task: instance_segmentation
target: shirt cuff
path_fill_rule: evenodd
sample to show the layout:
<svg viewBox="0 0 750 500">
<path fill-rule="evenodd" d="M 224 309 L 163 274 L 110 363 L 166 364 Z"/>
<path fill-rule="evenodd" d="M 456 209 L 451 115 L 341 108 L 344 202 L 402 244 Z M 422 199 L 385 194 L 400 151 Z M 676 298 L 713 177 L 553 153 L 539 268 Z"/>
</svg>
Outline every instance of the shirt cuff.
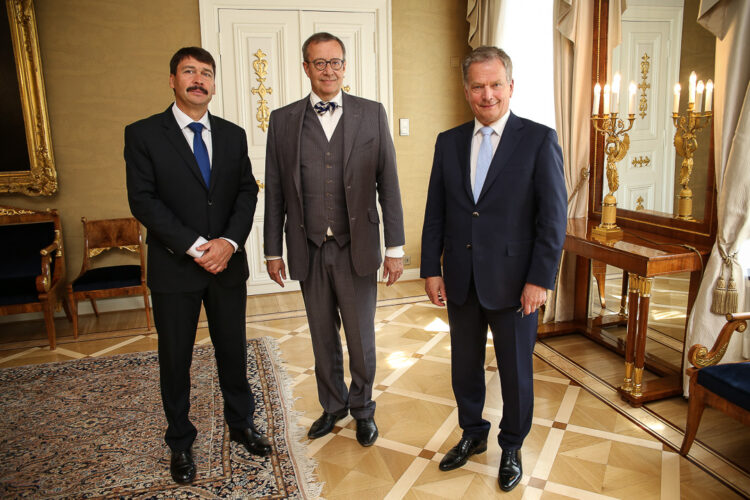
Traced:
<svg viewBox="0 0 750 500">
<path fill-rule="evenodd" d="M 267 261 L 272 260 L 278 260 L 283 258 L 280 256 L 265 256 L 265 260 Z"/>
<path fill-rule="evenodd" d="M 203 253 L 195 248 L 207 242 L 208 240 L 201 236 L 200 235 L 196 241 L 193 244 L 186 252 L 190 257 L 198 258 L 202 257 Z"/>
<path fill-rule="evenodd" d="M 230 243 L 233 247 L 234 251 L 233 253 L 236 253 L 238 249 L 238 244 L 229 238 L 223 237 L 220 238 L 223 239 Z"/>
<path fill-rule="evenodd" d="M 385 252 L 385 256 L 391 258 L 402 258 L 404 255 L 403 246 L 396 246 L 394 247 L 390 247 L 386 248 Z"/>
</svg>

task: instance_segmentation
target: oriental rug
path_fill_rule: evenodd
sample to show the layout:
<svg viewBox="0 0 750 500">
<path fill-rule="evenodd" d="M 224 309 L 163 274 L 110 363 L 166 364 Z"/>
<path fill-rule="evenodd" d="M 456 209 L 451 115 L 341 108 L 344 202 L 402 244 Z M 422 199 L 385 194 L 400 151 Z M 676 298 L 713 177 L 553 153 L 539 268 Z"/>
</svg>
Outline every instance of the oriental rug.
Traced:
<svg viewBox="0 0 750 500">
<path fill-rule="evenodd" d="M 256 402 L 255 425 L 272 441 L 273 454 L 265 458 L 250 455 L 240 444 L 230 442 L 223 416 L 223 406 L 212 346 L 195 347 L 191 372 L 191 419 L 199 432 L 193 447 L 197 468 L 196 481 L 187 487 L 174 484 L 169 473 L 169 452 L 163 440 L 166 423 L 161 404 L 157 352 L 148 352 L 4 369 L 0 373 L 0 498 L 155 498 L 316 498 L 322 486 L 312 476 L 314 463 L 306 457 L 305 445 L 299 442 L 304 432 L 296 423 L 297 416 L 292 410 L 291 388 L 278 357 L 275 340 L 266 337 L 247 341 L 248 377 Z"/>
</svg>

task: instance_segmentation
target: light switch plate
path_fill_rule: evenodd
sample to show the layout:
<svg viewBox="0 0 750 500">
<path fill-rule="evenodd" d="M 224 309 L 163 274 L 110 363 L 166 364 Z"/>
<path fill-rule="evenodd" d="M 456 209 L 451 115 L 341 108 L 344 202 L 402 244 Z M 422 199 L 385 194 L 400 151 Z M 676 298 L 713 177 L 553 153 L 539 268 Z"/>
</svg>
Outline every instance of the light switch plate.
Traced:
<svg viewBox="0 0 750 500">
<path fill-rule="evenodd" d="M 403 118 L 399 119 L 399 135 L 402 136 L 408 136 L 409 134 L 409 119 L 407 118 Z"/>
</svg>

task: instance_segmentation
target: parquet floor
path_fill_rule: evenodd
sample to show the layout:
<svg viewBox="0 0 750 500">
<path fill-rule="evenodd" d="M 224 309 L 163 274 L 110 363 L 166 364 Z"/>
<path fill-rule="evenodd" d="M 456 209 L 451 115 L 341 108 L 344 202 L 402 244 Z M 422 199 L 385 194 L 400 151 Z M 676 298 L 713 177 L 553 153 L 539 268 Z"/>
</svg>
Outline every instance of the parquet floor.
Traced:
<svg viewBox="0 0 750 500">
<path fill-rule="evenodd" d="M 358 446 L 351 417 L 341 420 L 334 433 L 308 443 L 308 453 L 318 461 L 317 477 L 326 483 L 322 494 L 327 499 L 434 498 L 598 498 L 679 499 L 739 498 L 750 494 L 750 430 L 707 410 L 698 438 L 709 444 L 695 444 L 696 456 L 689 460 L 679 456 L 674 448 L 681 440 L 687 406 L 680 396 L 635 410 L 618 400 L 613 388 L 622 377 L 622 358 L 578 336 L 560 337 L 537 345 L 534 362 L 535 407 L 532 431 L 523 446 L 524 478 L 512 493 L 502 493 L 496 483 L 500 449 L 492 439 L 487 452 L 473 457 L 464 468 L 442 473 L 437 466 L 443 455 L 461 437 L 450 382 L 450 352 L 446 312 L 424 300 L 421 280 L 379 289 L 379 305 L 376 317 L 378 364 L 374 394 L 380 437 L 372 448 Z M 156 333 L 146 331 L 143 310 L 81 317 L 82 335 L 74 341 L 65 318 L 58 321 L 58 349 L 48 350 L 42 322 L 0 323 L 0 367 L 156 349 Z M 298 292 L 248 298 L 247 337 L 270 336 L 276 339 L 293 385 L 302 425 L 309 426 L 321 411 L 315 389 L 314 364 L 303 304 Z M 670 342 L 661 337 L 680 338 L 684 322 L 683 283 L 679 280 L 665 283 L 663 301 L 655 290 L 651 316 L 656 339 L 669 348 Z M 489 388 L 484 415 L 497 426 L 502 410 L 497 369 L 489 338 L 485 371 Z M 608 303 L 619 306 L 617 272 L 607 282 Z M 200 322 L 196 343 L 210 342 L 204 321 Z"/>
</svg>

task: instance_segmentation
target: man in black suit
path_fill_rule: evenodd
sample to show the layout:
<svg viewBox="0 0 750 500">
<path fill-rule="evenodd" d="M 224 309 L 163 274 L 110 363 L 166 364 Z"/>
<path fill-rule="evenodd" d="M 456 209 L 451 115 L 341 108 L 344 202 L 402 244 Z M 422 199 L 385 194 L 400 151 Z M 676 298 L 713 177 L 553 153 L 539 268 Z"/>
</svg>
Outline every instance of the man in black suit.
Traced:
<svg viewBox="0 0 750 500">
<path fill-rule="evenodd" d="M 198 432 L 189 419 L 191 358 L 201 304 L 205 306 L 211 339 L 214 346 L 230 439 L 242 443 L 253 455 L 268 456 L 272 450 L 268 439 L 257 432 L 253 422 L 254 402 L 246 376 L 246 338 L 245 319 L 248 264 L 243 248 L 252 225 L 258 190 L 248 156 L 245 131 L 240 127 L 208 113 L 208 105 L 215 91 L 215 61 L 208 52 L 198 47 L 185 47 L 176 52 L 170 63 L 170 85 L 174 92 L 176 102 L 165 111 L 125 127 L 125 154 L 128 196 L 132 214 L 148 229 L 148 282 L 151 292 L 158 343 L 162 400 L 168 424 L 165 440 L 171 450 L 170 473 L 177 483 L 190 483 L 196 472 L 191 447 Z"/>
<path fill-rule="evenodd" d="M 538 307 L 545 303 L 547 289 L 552 288 L 565 235 L 566 221 L 566 195 L 561 152 L 555 130 L 516 116 L 508 110 L 513 88 L 511 60 L 505 52 L 494 47 L 478 47 L 463 60 L 463 71 L 465 95 L 476 119 L 440 134 L 437 139 L 423 227 L 421 272 L 427 295 L 434 304 L 442 306 L 447 302 L 451 340 L 452 383 L 464 437 L 440 462 L 440 470 L 452 470 L 465 464 L 469 456 L 486 450 L 490 423 L 482 418 L 485 395 L 484 363 L 487 328 L 491 329 L 501 383 L 503 412 L 498 440 L 502 450 L 499 478 L 500 489 L 511 491 L 522 477 L 520 448 L 531 427 L 533 408 L 532 354 L 536 337 Z"/>
</svg>

